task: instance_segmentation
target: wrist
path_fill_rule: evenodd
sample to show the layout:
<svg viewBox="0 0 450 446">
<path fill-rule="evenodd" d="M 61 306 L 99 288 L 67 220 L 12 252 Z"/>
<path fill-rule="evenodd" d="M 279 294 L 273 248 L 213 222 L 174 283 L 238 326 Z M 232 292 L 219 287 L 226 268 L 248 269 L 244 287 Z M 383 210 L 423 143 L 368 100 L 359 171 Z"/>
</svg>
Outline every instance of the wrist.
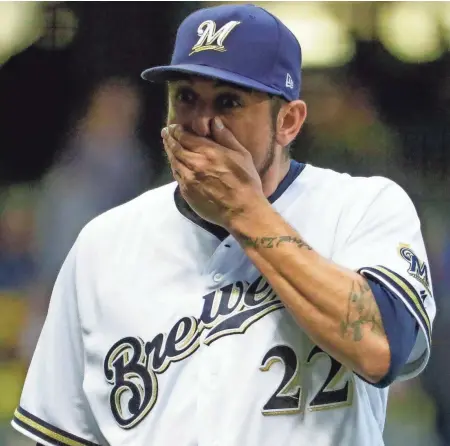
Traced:
<svg viewBox="0 0 450 446">
<path fill-rule="evenodd" d="M 268 215 L 275 213 L 275 212 L 265 197 L 263 197 L 252 201 L 252 203 L 234 214 L 230 219 L 227 228 L 231 234 L 232 234 L 236 237 L 243 236 L 247 236 L 256 232 L 256 233 L 263 228 L 268 220 Z"/>
</svg>

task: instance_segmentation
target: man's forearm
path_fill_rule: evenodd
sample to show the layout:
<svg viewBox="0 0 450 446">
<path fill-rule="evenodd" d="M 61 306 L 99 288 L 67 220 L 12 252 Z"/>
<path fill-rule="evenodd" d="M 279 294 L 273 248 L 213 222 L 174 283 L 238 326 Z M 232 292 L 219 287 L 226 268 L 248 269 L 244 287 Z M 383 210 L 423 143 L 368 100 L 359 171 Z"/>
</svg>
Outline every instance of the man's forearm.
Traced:
<svg viewBox="0 0 450 446">
<path fill-rule="evenodd" d="M 390 361 L 389 345 L 384 331 L 380 313 L 374 297 L 365 279 L 356 272 L 343 268 L 327 260 L 314 251 L 290 225 L 268 205 L 256 206 L 251 213 L 235 219 L 230 226 L 230 231 L 241 244 L 246 253 L 261 273 L 267 279 L 298 323 L 314 342 L 340 362 L 353 370 L 371 382 L 377 382 L 388 372 Z"/>
</svg>

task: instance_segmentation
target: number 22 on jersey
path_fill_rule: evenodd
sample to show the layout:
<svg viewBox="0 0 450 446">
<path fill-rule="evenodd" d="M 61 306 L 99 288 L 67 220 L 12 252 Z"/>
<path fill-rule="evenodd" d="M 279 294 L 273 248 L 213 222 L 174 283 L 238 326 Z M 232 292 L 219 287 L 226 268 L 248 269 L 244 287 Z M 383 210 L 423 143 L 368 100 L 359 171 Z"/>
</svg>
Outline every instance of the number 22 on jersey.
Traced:
<svg viewBox="0 0 450 446">
<path fill-rule="evenodd" d="M 302 376 L 305 368 L 309 368 L 320 355 L 324 355 L 329 359 L 330 363 L 328 374 L 320 389 L 313 396 L 308 406 L 309 411 L 332 409 L 351 405 L 353 397 L 353 381 L 352 376 L 343 366 L 317 346 L 312 348 L 305 362 L 301 364 L 295 352 L 291 347 L 284 345 L 276 345 L 269 350 L 262 360 L 260 371 L 267 372 L 276 362 L 281 362 L 284 366 L 284 374 L 281 382 L 278 387 L 263 406 L 262 415 L 283 415 L 299 413 L 305 411 L 307 397 L 305 389 L 302 385 Z"/>
</svg>

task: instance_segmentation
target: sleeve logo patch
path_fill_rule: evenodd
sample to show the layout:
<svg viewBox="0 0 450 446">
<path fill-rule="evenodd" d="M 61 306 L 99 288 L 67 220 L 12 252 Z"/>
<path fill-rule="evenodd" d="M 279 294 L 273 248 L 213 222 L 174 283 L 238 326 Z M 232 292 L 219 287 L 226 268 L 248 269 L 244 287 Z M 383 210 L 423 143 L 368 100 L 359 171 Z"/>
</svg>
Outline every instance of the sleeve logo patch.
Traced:
<svg viewBox="0 0 450 446">
<path fill-rule="evenodd" d="M 413 277 L 422 284 L 427 292 L 431 295 L 430 283 L 429 278 L 429 273 L 427 265 L 424 261 L 421 261 L 411 248 L 407 245 L 399 245 L 399 253 L 402 258 L 409 263 L 408 274 Z"/>
</svg>

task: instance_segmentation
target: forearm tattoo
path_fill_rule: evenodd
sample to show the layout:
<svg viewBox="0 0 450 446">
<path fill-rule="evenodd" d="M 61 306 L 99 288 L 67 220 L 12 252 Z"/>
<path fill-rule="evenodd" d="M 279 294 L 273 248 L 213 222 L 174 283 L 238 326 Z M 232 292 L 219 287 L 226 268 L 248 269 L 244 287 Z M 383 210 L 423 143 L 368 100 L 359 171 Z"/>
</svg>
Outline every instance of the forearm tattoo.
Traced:
<svg viewBox="0 0 450 446">
<path fill-rule="evenodd" d="M 354 341 L 358 342 L 362 340 L 364 331 L 362 326 L 368 326 L 374 334 L 385 336 L 385 332 L 383 326 L 380 313 L 375 300 L 371 292 L 369 285 L 364 281 L 355 281 L 352 282 L 352 287 L 349 293 L 346 319 L 341 322 L 341 336 L 344 338 L 351 337 Z"/>
<path fill-rule="evenodd" d="M 308 250 L 312 250 L 312 248 L 304 241 L 299 237 L 287 236 L 279 236 L 275 237 L 254 237 L 256 238 L 248 237 L 243 237 L 243 244 L 250 247 L 257 248 L 276 248 L 283 244 L 288 243 L 298 245 L 296 246 L 300 248 L 304 248 Z"/>
</svg>

